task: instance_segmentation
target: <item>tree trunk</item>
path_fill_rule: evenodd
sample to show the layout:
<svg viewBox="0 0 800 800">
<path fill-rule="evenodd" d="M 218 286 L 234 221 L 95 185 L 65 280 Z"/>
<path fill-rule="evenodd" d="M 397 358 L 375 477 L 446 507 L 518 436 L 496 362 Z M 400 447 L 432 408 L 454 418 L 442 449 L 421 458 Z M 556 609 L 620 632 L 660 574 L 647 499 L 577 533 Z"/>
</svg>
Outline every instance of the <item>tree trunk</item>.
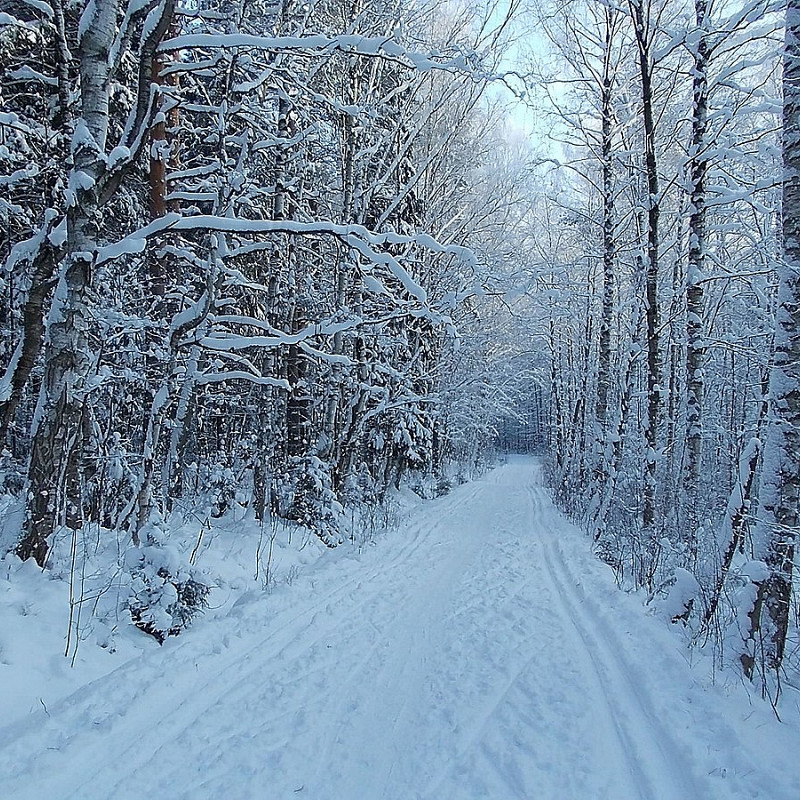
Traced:
<svg viewBox="0 0 800 800">
<path fill-rule="evenodd" d="M 645 277 L 647 359 L 647 410 L 645 426 L 646 454 L 644 498 L 642 522 L 645 528 L 651 527 L 655 520 L 656 479 L 658 428 L 661 394 L 659 382 L 659 314 L 657 290 L 659 259 L 659 221 L 660 213 L 659 182 L 655 144 L 655 126 L 652 79 L 652 34 L 648 27 L 644 5 L 647 0 L 630 0 L 639 57 L 644 132 L 645 166 L 647 189 L 647 233 Z"/>
<path fill-rule="evenodd" d="M 287 362 L 287 376 L 291 387 L 286 415 L 288 456 L 292 457 L 308 455 L 310 451 L 313 401 L 308 383 L 309 363 L 308 357 L 299 345 L 292 344 L 288 347 Z M 307 324 L 310 318 L 305 305 L 305 301 L 301 299 L 296 302 L 292 323 L 292 332 L 297 333 Z"/>
<path fill-rule="evenodd" d="M 706 209 L 705 184 L 707 169 L 706 141 L 708 110 L 708 83 L 709 49 L 707 37 L 707 0 L 695 0 L 696 22 L 700 35 L 694 55 L 692 137 L 689 168 L 690 172 L 691 200 L 686 301 L 687 318 L 686 385 L 687 408 L 686 413 L 686 461 L 683 481 L 686 512 L 685 523 L 690 529 L 683 532 L 692 550 L 696 550 L 696 533 L 702 454 L 702 410 L 703 406 L 705 345 L 702 327 L 704 312 L 704 291 L 703 287 L 706 241 Z"/>
<path fill-rule="evenodd" d="M 613 161 L 612 149 L 613 141 L 613 78 L 611 58 L 613 20 L 606 17 L 606 23 L 601 94 L 601 116 L 602 120 L 601 141 L 603 208 L 603 274 L 602 304 L 598 346 L 597 395 L 595 411 L 598 441 L 601 448 L 605 449 L 609 387 L 611 376 L 611 333 L 614 309 L 615 289 L 615 268 L 616 254 Z M 613 15 L 614 11 L 609 9 L 608 14 Z"/>
<path fill-rule="evenodd" d="M 756 600 L 750 614 L 751 624 L 750 636 L 741 658 L 745 674 L 752 679 L 758 666 L 778 673 L 782 663 L 789 624 L 794 553 L 800 514 L 800 0 L 787 0 L 783 78 L 784 103 L 783 120 L 783 223 L 784 257 L 779 269 L 778 304 L 776 314 L 775 352 L 770 377 L 771 414 L 766 437 L 760 493 L 761 509 L 756 540 L 756 557 L 762 558 L 766 566 L 766 577 L 758 583 Z"/>
<path fill-rule="evenodd" d="M 18 347 L 18 357 L 13 359 L 6 376 L 9 387 L 9 395 L 0 402 L 0 448 L 8 443 L 8 430 L 22 399 L 23 393 L 40 353 L 45 331 L 46 300 L 55 283 L 54 277 L 59 258 L 57 251 L 50 242 L 49 237 L 58 221 L 55 211 L 49 209 L 45 214 L 45 222 L 41 230 L 39 245 L 32 259 L 31 283 L 22 313 L 22 339 Z M 58 100 L 58 109 L 53 120 L 53 127 L 63 136 L 68 135 L 70 82 L 69 73 L 70 54 L 67 42 L 63 5 L 61 0 L 52 2 Z"/>
<path fill-rule="evenodd" d="M 24 391 L 40 352 L 45 330 L 46 300 L 53 287 L 58 255 L 48 240 L 55 217 L 51 210 L 52 217 L 46 221 L 40 234 L 41 242 L 32 260 L 31 285 L 22 310 L 22 338 L 2 382 L 7 385 L 7 395 L 0 403 L 0 446 L 6 446 L 9 442 L 9 429 L 22 399 Z"/>
<path fill-rule="evenodd" d="M 91 367 L 88 336 L 90 317 L 88 294 L 92 279 L 92 266 L 97 247 L 98 182 L 104 172 L 104 154 L 108 122 L 109 53 L 116 31 L 117 0 L 95 0 L 93 17 L 86 21 L 78 46 L 81 110 L 73 138 L 70 184 L 74 199 L 67 216 L 67 252 L 61 271 L 47 334 L 44 377 L 32 433 L 33 439 L 29 470 L 25 528 L 17 550 L 22 559 L 34 557 L 40 566 L 45 565 L 50 539 L 63 513 L 64 522 L 75 529 L 81 525 L 80 464 L 84 386 Z"/>
</svg>

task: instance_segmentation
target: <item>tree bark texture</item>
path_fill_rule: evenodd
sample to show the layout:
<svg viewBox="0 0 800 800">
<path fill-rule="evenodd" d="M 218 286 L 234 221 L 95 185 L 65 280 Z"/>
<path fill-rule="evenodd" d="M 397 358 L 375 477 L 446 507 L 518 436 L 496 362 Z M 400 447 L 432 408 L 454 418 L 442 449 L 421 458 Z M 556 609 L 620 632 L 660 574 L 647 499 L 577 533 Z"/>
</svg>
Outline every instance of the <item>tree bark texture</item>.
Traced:
<svg viewBox="0 0 800 800">
<path fill-rule="evenodd" d="M 687 524 L 694 527 L 697 519 L 697 504 L 702 462 L 702 417 L 704 382 L 705 343 L 703 334 L 704 298 L 703 285 L 706 243 L 706 204 L 705 189 L 707 169 L 706 138 L 708 123 L 708 84 L 709 46 L 706 32 L 708 15 L 707 0 L 695 0 L 696 23 L 700 34 L 694 55 L 692 138 L 689 162 L 691 195 L 686 303 L 687 322 L 686 385 L 687 408 L 686 413 L 686 465 L 683 478 L 687 511 Z M 686 531 L 693 540 L 696 531 Z"/>
<path fill-rule="evenodd" d="M 784 258 L 780 267 L 774 359 L 770 375 L 771 410 L 765 445 L 760 494 L 761 508 L 755 554 L 765 562 L 767 576 L 757 584 L 757 596 L 750 615 L 751 631 L 742 659 L 745 674 L 753 679 L 757 668 L 778 671 L 782 665 L 790 617 L 790 604 L 795 546 L 800 514 L 800 0 L 787 0 L 783 80 L 784 101 L 783 120 L 783 220 Z"/>
<path fill-rule="evenodd" d="M 639 57 L 644 135 L 646 190 L 646 239 L 645 279 L 647 360 L 647 410 L 645 428 L 646 457 L 643 514 L 642 521 L 645 528 L 651 527 L 655 521 L 656 481 L 658 426 L 661 397 L 661 389 L 659 383 L 659 320 L 658 291 L 660 202 L 656 150 L 654 105 L 652 71 L 652 34 L 649 28 L 645 4 L 648 0 L 630 0 Z"/>
<path fill-rule="evenodd" d="M 28 473 L 28 490 L 25 528 L 17 550 L 22 559 L 33 557 L 42 567 L 47 557 L 50 537 L 61 521 L 75 529 L 82 524 L 80 478 L 85 383 L 91 368 L 88 334 L 90 320 L 89 297 L 97 240 L 98 184 L 103 174 L 108 117 L 109 52 L 116 32 L 117 0 L 95 0 L 93 18 L 83 21 L 78 47 L 81 114 L 77 120 L 72 145 L 72 166 L 70 177 L 71 204 L 67 216 L 67 250 L 61 269 L 47 331 L 44 378 L 34 421 L 32 449 Z"/>
</svg>

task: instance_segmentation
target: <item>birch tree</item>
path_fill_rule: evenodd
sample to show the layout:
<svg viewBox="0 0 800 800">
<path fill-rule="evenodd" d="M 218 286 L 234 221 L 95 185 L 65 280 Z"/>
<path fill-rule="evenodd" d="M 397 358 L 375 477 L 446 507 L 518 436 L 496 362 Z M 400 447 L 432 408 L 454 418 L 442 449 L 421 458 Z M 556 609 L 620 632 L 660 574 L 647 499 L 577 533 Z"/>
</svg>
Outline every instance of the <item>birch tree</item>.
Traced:
<svg viewBox="0 0 800 800">
<path fill-rule="evenodd" d="M 779 679 L 788 636 L 796 538 L 800 516 L 800 2 L 786 0 L 785 45 L 783 60 L 783 259 L 779 267 L 779 282 L 776 315 L 775 348 L 769 381 L 770 415 L 764 449 L 764 464 L 761 478 L 759 525 L 755 555 L 763 561 L 763 574 L 755 574 L 755 599 L 749 614 L 751 624 L 742 663 L 746 675 L 752 679 L 760 670 L 764 681 L 771 672 Z"/>
<path fill-rule="evenodd" d="M 426 182 L 437 172 L 447 192 L 462 183 L 470 165 L 446 166 L 447 138 L 461 135 L 481 93 L 484 67 L 473 46 L 484 35 L 463 14 L 428 53 L 416 50 L 436 9 L 419 18 L 401 2 L 383 7 L 246 3 L 175 12 L 171 3 L 111 3 L 87 3 L 81 23 L 42 25 L 56 44 L 51 74 L 37 73 L 28 28 L 14 45 L 28 62 L 19 80 L 43 84 L 61 105 L 52 120 L 73 137 L 63 184 L 39 224 L 17 232 L 5 267 L 33 275 L 16 359 L 7 354 L 5 425 L 33 411 L 24 390 L 38 362 L 45 373 L 30 439 L 19 438 L 22 459 L 29 454 L 27 524 L 17 552 L 44 565 L 53 534 L 63 526 L 75 532 L 88 520 L 129 532 L 136 541 L 152 520 L 162 519 L 185 492 L 211 498 L 211 513 L 225 513 L 238 483 L 251 474 L 258 505 L 290 516 L 303 495 L 270 506 L 288 465 L 298 466 L 298 480 L 323 486 L 328 511 L 336 505 L 334 475 L 343 484 L 377 430 L 392 444 L 370 461 L 373 480 L 395 480 L 405 465 L 422 466 L 430 456 L 436 367 L 452 326 L 450 314 L 464 287 L 475 260 L 463 246 L 472 228 L 465 205 L 448 218 L 424 217 Z M 0 121 L 21 143 L 40 133 L 11 114 Z M 422 145 L 428 130 L 449 117 L 454 126 L 426 153 Z M 398 14 L 413 28 L 414 47 L 396 35 Z M 327 387 L 324 405 L 314 403 L 313 384 Z M 50 309 L 51 273 L 58 283 Z M 327 266 L 338 263 L 333 281 Z"/>
</svg>

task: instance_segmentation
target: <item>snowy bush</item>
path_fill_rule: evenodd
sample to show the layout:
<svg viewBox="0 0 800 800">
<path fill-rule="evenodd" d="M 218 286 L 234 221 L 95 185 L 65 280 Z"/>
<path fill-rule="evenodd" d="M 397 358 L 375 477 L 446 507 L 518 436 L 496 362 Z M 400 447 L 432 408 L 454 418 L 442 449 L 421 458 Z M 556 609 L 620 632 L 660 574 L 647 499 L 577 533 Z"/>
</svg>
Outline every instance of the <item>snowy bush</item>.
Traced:
<svg viewBox="0 0 800 800">
<path fill-rule="evenodd" d="M 689 571 L 680 567 L 675 567 L 671 574 L 651 593 L 648 604 L 652 603 L 665 618 L 674 623 L 681 622 L 687 626 L 701 591 L 701 587 L 695 576 Z"/>
<path fill-rule="evenodd" d="M 232 469 L 222 461 L 204 465 L 201 483 L 206 488 L 208 500 L 210 504 L 210 515 L 214 518 L 222 517 L 232 505 L 237 493 L 237 478 Z"/>
<path fill-rule="evenodd" d="M 453 487 L 453 483 L 450 477 L 444 476 L 440 476 L 437 481 L 436 486 L 435 493 L 438 498 L 449 494 Z"/>
<path fill-rule="evenodd" d="M 314 456 L 292 458 L 289 479 L 290 501 L 286 516 L 312 531 L 329 547 L 334 547 L 342 542 L 339 519 L 343 511 L 332 486 L 329 465 Z"/>
<path fill-rule="evenodd" d="M 348 526 L 348 539 L 359 547 L 375 541 L 376 534 L 380 531 L 385 530 L 396 524 L 398 519 L 396 497 L 390 492 L 384 494 L 366 464 L 361 464 L 356 472 L 346 480 L 340 494 L 343 503 L 349 513 Z"/>
<path fill-rule="evenodd" d="M 210 587 L 198 579 L 193 568 L 183 562 L 175 548 L 164 546 L 150 537 L 148 544 L 140 548 L 133 548 L 126 554 L 125 565 L 130 574 L 130 595 L 127 605 L 132 621 L 138 628 L 152 636 L 161 644 L 168 635 L 178 635 L 207 604 Z"/>
</svg>

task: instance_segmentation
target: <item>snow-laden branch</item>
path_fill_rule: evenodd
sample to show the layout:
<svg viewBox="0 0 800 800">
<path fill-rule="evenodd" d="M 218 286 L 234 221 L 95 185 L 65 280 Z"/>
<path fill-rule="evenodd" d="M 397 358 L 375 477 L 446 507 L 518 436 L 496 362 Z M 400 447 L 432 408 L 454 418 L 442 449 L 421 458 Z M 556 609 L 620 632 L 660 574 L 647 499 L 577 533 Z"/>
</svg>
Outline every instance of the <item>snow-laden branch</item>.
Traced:
<svg viewBox="0 0 800 800">
<path fill-rule="evenodd" d="M 219 49 L 244 48 L 268 51 L 313 51 L 323 54 L 339 51 L 349 54 L 375 57 L 379 56 L 394 59 L 420 72 L 435 70 L 458 71 L 475 71 L 480 59 L 474 51 L 458 51 L 451 56 L 434 52 L 426 54 L 410 50 L 389 37 L 370 37 L 353 34 L 343 34 L 332 36 L 317 34 L 298 36 L 260 36 L 244 34 L 185 34 L 164 41 L 159 48 L 164 52 L 191 49 Z"/>
<path fill-rule="evenodd" d="M 243 380 L 258 385 L 269 386 L 287 391 L 291 391 L 291 387 L 288 381 L 284 379 L 278 379 L 266 376 L 257 375 L 244 371 L 228 371 L 216 373 L 206 373 L 195 377 L 195 382 L 201 385 L 239 380 Z"/>
<path fill-rule="evenodd" d="M 452 255 L 477 268 L 476 256 L 468 248 L 453 244 L 443 245 L 427 234 L 403 235 L 392 232 L 377 233 L 361 225 L 344 225 L 328 221 L 303 222 L 288 220 L 253 220 L 205 215 L 183 217 L 176 213 L 164 216 L 113 244 L 98 248 L 97 264 L 105 263 L 126 254 L 139 253 L 145 249 L 148 240 L 165 232 L 210 231 L 263 235 L 279 233 L 298 235 L 327 235 L 336 237 L 360 253 L 372 264 L 385 266 L 409 294 L 422 304 L 427 303 L 427 292 L 412 277 L 397 259 L 389 253 L 379 250 L 385 246 L 415 245 L 437 254 Z"/>
<path fill-rule="evenodd" d="M 352 318 L 342 322 L 331 322 L 307 325 L 299 331 L 292 334 L 275 331 L 274 335 L 262 336 L 243 335 L 221 332 L 202 337 L 198 343 L 208 349 L 221 352 L 238 350 L 253 347 L 274 348 L 282 346 L 297 345 L 312 337 L 334 335 L 338 332 L 353 330 L 361 324 L 361 318 Z M 249 324 L 249 318 L 241 317 L 242 324 Z M 227 317 L 228 322 L 233 318 Z"/>
</svg>

